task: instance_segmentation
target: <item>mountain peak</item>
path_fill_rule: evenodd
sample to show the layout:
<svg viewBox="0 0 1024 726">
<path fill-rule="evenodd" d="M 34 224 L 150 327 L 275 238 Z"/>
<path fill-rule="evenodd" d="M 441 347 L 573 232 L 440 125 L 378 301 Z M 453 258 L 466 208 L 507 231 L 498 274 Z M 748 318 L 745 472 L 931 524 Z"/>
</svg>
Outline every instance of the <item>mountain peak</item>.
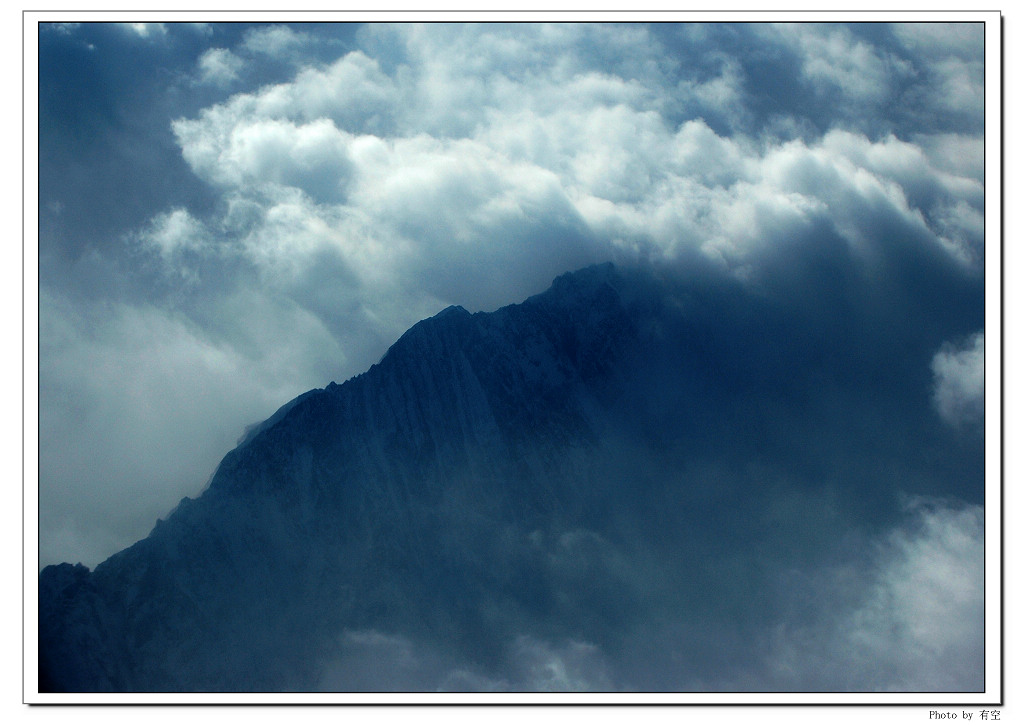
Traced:
<svg viewBox="0 0 1024 726">
<path fill-rule="evenodd" d="M 772 624 L 755 619 L 798 606 L 779 597 L 779 581 L 764 575 L 764 558 L 777 557 L 775 576 L 815 566 L 803 556 L 847 511 L 855 528 L 882 512 L 906 482 L 907 456 L 939 457 L 952 447 L 900 445 L 930 411 L 906 402 L 875 410 L 861 385 L 876 386 L 874 379 L 845 380 L 817 361 L 841 360 L 764 333 L 765 304 L 729 304 L 641 271 L 604 264 L 559 276 L 544 293 L 492 312 L 472 313 L 453 305 L 407 330 L 376 365 L 352 379 L 302 394 L 253 429 L 223 460 L 202 496 L 185 500 L 144 539 L 90 570 L 68 565 L 46 568 L 40 575 L 40 680 L 52 690 L 181 691 L 443 690 L 449 688 L 529 689 L 532 674 L 549 662 L 586 668 L 592 685 L 667 691 L 700 684 L 723 643 L 763 638 Z M 769 598 L 741 627 L 729 619 L 737 603 Z M 723 682 L 736 683 L 756 654 L 729 648 L 738 665 Z M 961 470 L 930 464 L 929 470 L 954 482 Z M 802 383 L 814 396 L 792 396 L 796 375 Z M 846 467 L 868 451 L 871 464 Z"/>
</svg>

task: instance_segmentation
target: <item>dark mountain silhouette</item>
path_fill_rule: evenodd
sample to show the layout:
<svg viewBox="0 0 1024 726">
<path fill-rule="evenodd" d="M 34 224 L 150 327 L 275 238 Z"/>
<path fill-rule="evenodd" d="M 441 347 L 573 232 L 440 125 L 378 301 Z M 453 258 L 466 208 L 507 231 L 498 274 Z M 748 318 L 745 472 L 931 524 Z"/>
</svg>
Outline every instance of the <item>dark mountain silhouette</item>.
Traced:
<svg viewBox="0 0 1024 726">
<path fill-rule="evenodd" d="M 949 446 L 928 402 L 927 361 L 948 331 L 917 328 L 900 339 L 900 356 L 861 343 L 892 322 L 885 314 L 862 322 L 745 290 L 714 275 L 679 277 L 604 265 L 561 276 L 543 294 L 487 314 L 451 307 L 415 325 L 367 373 L 302 395 L 255 428 L 226 456 L 202 496 L 185 500 L 144 539 L 94 568 L 51 565 L 40 576 L 40 688 L 55 691 L 183 691 L 569 689 L 673 690 L 756 661 L 758 639 L 773 622 L 798 615 L 799 601 L 777 575 L 841 559 L 896 516 L 901 491 L 980 498 L 979 458 Z"/>
</svg>

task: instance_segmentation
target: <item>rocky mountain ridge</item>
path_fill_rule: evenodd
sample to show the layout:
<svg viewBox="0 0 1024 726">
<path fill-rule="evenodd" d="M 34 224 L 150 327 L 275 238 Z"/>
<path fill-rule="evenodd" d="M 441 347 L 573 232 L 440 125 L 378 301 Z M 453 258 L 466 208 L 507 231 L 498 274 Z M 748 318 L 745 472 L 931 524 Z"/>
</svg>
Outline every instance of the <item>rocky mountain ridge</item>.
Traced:
<svg viewBox="0 0 1024 726">
<path fill-rule="evenodd" d="M 700 672 L 716 641 L 754 638 L 774 614 L 765 562 L 795 567 L 861 508 L 882 520 L 910 466 L 900 440 L 929 413 L 904 403 L 878 432 L 864 422 L 882 420 L 856 385 L 830 384 L 818 366 L 809 369 L 823 381 L 812 400 L 795 395 L 795 359 L 806 359 L 808 348 L 781 349 L 768 333 L 783 313 L 768 306 L 725 305 L 727 294 L 701 288 L 699 279 L 673 285 L 650 270 L 623 270 L 607 264 L 559 276 L 548 291 L 494 312 L 473 314 L 455 305 L 413 326 L 365 374 L 301 395 L 244 436 L 197 499 L 186 498 L 144 539 L 94 568 L 54 565 L 40 574 L 40 690 L 66 691 L 529 690 L 538 682 L 522 661 L 538 642 L 586 660 L 591 687 L 668 690 L 680 687 L 679 672 Z M 732 622 L 726 614 L 752 596 L 768 598 L 759 621 Z M 859 456 L 837 468 L 834 457 L 871 449 L 870 462 Z M 954 480 L 957 472 L 937 459 L 929 465 Z M 821 455 L 839 436 L 847 439 L 838 454 Z M 865 472 L 880 478 L 865 492 Z"/>
</svg>

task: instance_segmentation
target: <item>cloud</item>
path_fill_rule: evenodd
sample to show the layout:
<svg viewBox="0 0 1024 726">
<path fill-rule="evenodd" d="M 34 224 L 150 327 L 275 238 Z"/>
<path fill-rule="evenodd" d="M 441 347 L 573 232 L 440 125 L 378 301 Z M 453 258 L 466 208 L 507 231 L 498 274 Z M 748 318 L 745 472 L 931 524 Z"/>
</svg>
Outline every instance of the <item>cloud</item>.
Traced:
<svg viewBox="0 0 1024 726">
<path fill-rule="evenodd" d="M 936 63 L 932 68 L 935 78 L 936 94 L 945 110 L 956 113 L 969 113 L 984 106 L 983 86 L 977 82 L 983 71 L 983 65 L 979 62 L 969 63 L 954 58 Z"/>
<path fill-rule="evenodd" d="M 211 173 L 208 164 L 215 161 L 204 155 L 196 155 L 197 149 L 192 148 L 197 137 L 201 136 L 217 147 L 229 146 L 234 127 L 245 120 L 257 123 L 270 120 L 289 121 L 299 123 L 330 120 L 338 127 L 356 133 L 373 129 L 373 125 L 401 111 L 392 79 L 381 71 L 379 63 L 357 50 L 345 55 L 323 70 L 310 67 L 300 70 L 291 82 L 272 85 L 251 93 L 236 94 L 228 102 L 204 109 L 199 118 L 194 120 L 180 119 L 174 122 L 173 127 L 184 152 L 194 154 L 187 159 L 201 176 Z"/>
<path fill-rule="evenodd" d="M 980 23 L 955 23 L 930 22 L 926 23 L 896 23 L 891 26 L 893 33 L 903 45 L 923 57 L 933 59 L 955 57 L 963 60 L 978 61 L 983 60 L 985 26 Z"/>
<path fill-rule="evenodd" d="M 374 630 L 345 630 L 337 641 L 340 655 L 325 666 L 317 690 L 330 692 L 375 691 L 380 690 L 414 692 L 560 692 L 605 691 L 613 689 L 602 654 L 595 645 L 571 640 L 557 646 L 547 641 L 526 635 L 517 636 L 507 644 L 507 657 L 497 672 L 485 671 L 468 662 L 457 662 L 449 655 L 403 635 L 389 634 Z"/>
<path fill-rule="evenodd" d="M 953 122 L 979 131 L 984 107 L 984 25 L 976 23 L 955 24 L 943 23 L 925 23 L 921 24 L 896 24 L 892 32 L 912 55 L 917 82 L 905 93 L 903 100 L 920 115 L 928 114 L 933 118 Z"/>
<path fill-rule="evenodd" d="M 376 31 L 404 44 L 403 58 L 422 61 L 390 70 L 361 51 L 352 51 L 325 69 L 305 68 L 292 81 L 236 97 L 173 125 L 184 156 L 196 173 L 235 198 L 264 209 L 288 187 L 314 202 L 306 208 L 342 240 L 357 237 L 345 227 L 354 224 L 388 250 L 388 265 L 399 268 L 420 265 L 418 277 L 431 280 L 437 269 L 427 261 L 457 262 L 465 248 L 484 258 L 509 242 L 520 260 L 533 255 L 526 233 L 557 219 L 569 240 L 589 238 L 589 252 L 558 257 L 564 266 L 646 245 L 645 252 L 673 256 L 681 243 L 720 256 L 726 247 L 740 256 L 784 230 L 816 224 L 827 218 L 854 245 L 877 237 L 877 221 L 884 216 L 911 236 L 926 236 L 967 262 L 978 264 L 982 240 L 978 223 L 983 195 L 980 183 L 930 165 L 923 149 L 893 136 L 874 141 L 859 133 L 832 130 L 817 142 L 765 143 L 743 135 L 721 136 L 699 118 L 676 125 L 662 112 L 666 90 L 648 84 L 666 81 L 659 65 L 632 67 L 626 77 L 585 67 L 587 62 L 560 54 L 546 67 L 535 67 L 534 59 L 552 48 L 543 28 L 512 40 L 501 30 L 457 28 L 429 33 L 409 28 Z M 820 36 L 801 27 L 781 30 L 792 41 L 839 54 L 868 47 L 840 30 Z M 641 30 L 616 38 L 644 58 L 648 53 Z M 463 290 L 433 291 L 434 297 L 477 305 L 476 298 L 454 300 Z M 887 67 L 862 50 L 863 62 L 888 79 Z M 595 30 L 557 29 L 574 42 Z M 735 63 L 724 63 L 724 79 L 740 73 Z M 555 268 L 544 264 L 535 286 Z M 523 213 L 538 223 L 520 227 Z M 872 76 L 855 67 L 850 77 Z"/>
<path fill-rule="evenodd" d="M 181 314 L 151 306 L 83 307 L 43 290 L 40 296 L 40 532 L 41 564 L 70 559 L 92 566 L 145 535 L 181 496 L 196 494 L 241 433 L 243 424 L 261 420 L 302 390 L 294 385 L 297 376 L 312 383 L 323 376 L 307 370 L 308 361 L 336 354 L 335 343 L 308 314 L 241 293 L 222 304 L 215 317 L 248 319 L 247 329 L 233 340 L 201 327 Z"/>
<path fill-rule="evenodd" d="M 864 40 L 856 38 L 847 27 L 822 24 L 778 24 L 765 29 L 792 47 L 801 59 L 803 76 L 819 95 L 839 94 L 840 103 L 881 105 L 892 97 L 896 84 L 911 71 L 908 63 Z"/>
<path fill-rule="evenodd" d="M 831 559 L 775 560 L 776 552 L 754 562 L 738 554 L 750 541 L 723 541 L 708 549 L 701 562 L 686 563 L 694 553 L 676 533 L 662 554 L 652 549 L 643 554 L 633 541 L 630 556 L 598 535 L 578 529 L 548 536 L 536 531 L 522 537 L 515 565 L 499 559 L 490 564 L 510 566 L 510 577 L 528 561 L 529 588 L 517 587 L 502 598 L 503 571 L 475 606 L 470 626 L 460 621 L 451 627 L 472 627 L 474 649 L 467 649 L 437 633 L 423 636 L 416 619 L 391 618 L 394 630 L 345 630 L 326 650 L 319 690 L 475 691 L 828 692 L 971 692 L 984 688 L 984 512 L 980 506 L 913 497 L 895 524 L 872 535 L 830 532 Z M 804 533 L 786 528 L 792 521 L 776 520 L 782 549 L 798 544 Z M 755 567 L 754 582 L 743 582 L 746 567 Z M 477 544 L 486 552 L 495 544 L 486 536 Z M 512 544 L 507 530 L 498 549 Z"/>
<path fill-rule="evenodd" d="M 906 520 L 877 545 L 873 560 L 861 569 L 820 573 L 814 585 L 815 624 L 779 624 L 768 637 L 768 653 L 758 677 L 770 689 L 803 691 L 934 692 L 979 691 L 984 689 L 984 535 L 983 510 L 977 506 L 952 506 L 939 502 L 918 500 L 912 503 Z"/>
<path fill-rule="evenodd" d="M 338 130 L 330 120 L 320 119 L 300 126 L 277 118 L 236 124 L 216 150 L 216 157 L 208 160 L 202 154 L 210 144 L 217 143 L 209 138 L 196 139 L 185 130 L 179 131 L 179 139 L 187 135 L 202 148 L 189 145 L 187 158 L 195 161 L 194 168 L 200 164 L 205 176 L 212 182 L 228 188 L 237 187 L 271 193 L 274 186 L 294 187 L 315 198 L 336 202 L 342 195 L 348 162 L 347 149 L 350 136 Z"/>
<path fill-rule="evenodd" d="M 167 35 L 167 29 L 165 23 L 137 23 L 126 23 L 122 24 L 128 31 L 135 33 L 139 38 L 162 37 Z"/>
<path fill-rule="evenodd" d="M 962 428 L 980 426 L 984 420 L 984 396 L 985 386 L 984 363 L 984 332 L 980 331 L 960 346 L 946 344 L 934 357 L 931 365 L 934 376 L 934 391 L 933 398 L 936 409 L 943 420 L 952 426 Z"/>
<path fill-rule="evenodd" d="M 243 65 L 243 61 L 229 50 L 224 48 L 213 48 L 203 52 L 198 61 L 201 82 L 208 83 L 218 86 L 227 86 L 238 78 L 238 74 Z"/>
<path fill-rule="evenodd" d="M 290 26 L 282 25 L 272 25 L 254 28 L 248 31 L 242 44 L 245 49 L 253 53 L 261 54 L 277 58 L 292 56 L 309 37 L 307 34 L 293 30 Z"/>
<path fill-rule="evenodd" d="M 73 34 L 81 25 L 81 23 L 75 22 L 54 22 L 50 23 L 40 23 L 40 30 L 53 32 L 67 36 Z"/>
<path fill-rule="evenodd" d="M 153 219 L 149 227 L 138 234 L 137 238 L 140 245 L 156 252 L 168 268 L 172 268 L 184 278 L 195 278 L 196 270 L 191 267 L 188 258 L 202 254 L 209 243 L 210 236 L 202 224 L 181 207 L 159 215 Z"/>
</svg>

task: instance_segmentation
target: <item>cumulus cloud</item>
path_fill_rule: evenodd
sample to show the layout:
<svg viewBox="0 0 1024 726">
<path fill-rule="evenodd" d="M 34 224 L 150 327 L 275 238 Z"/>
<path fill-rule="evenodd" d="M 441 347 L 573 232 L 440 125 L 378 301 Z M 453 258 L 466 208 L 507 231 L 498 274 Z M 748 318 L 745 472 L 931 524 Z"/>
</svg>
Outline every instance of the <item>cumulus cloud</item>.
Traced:
<svg viewBox="0 0 1024 726">
<path fill-rule="evenodd" d="M 699 118 L 676 125 L 664 108 L 666 70 L 653 60 L 621 69 L 622 75 L 586 67 L 587 58 L 556 54 L 556 62 L 538 67 L 532 59 L 553 53 L 553 43 L 591 41 L 596 29 L 530 28 L 513 38 L 504 29 L 443 27 L 431 32 L 404 27 L 375 30 L 400 45 L 410 62 L 389 70 L 362 51 L 352 51 L 325 69 L 305 68 L 292 81 L 238 96 L 173 125 L 184 156 L 198 176 L 220 187 L 236 208 L 243 204 L 265 215 L 293 190 L 301 193 L 311 224 L 334 230 L 334 244 L 346 258 L 360 248 L 351 268 L 366 276 L 389 270 L 415 287 L 435 280 L 438 267 L 470 272 L 491 287 L 526 259 L 537 274 L 513 273 L 517 280 L 538 286 L 561 268 L 636 250 L 672 257 L 682 244 L 733 261 L 785 230 L 805 229 L 826 219 L 855 245 L 878 242 L 877 221 L 884 218 L 910 236 L 925 236 L 966 262 L 977 264 L 982 243 L 980 225 L 981 183 L 930 164 L 924 150 L 908 140 L 833 130 L 815 142 L 767 143 L 745 135 L 721 136 Z M 871 67 L 849 69 L 850 79 L 891 78 L 891 70 L 844 30 L 811 31 L 799 26 L 779 31 L 788 39 Z M 615 36 L 625 58 L 649 57 L 649 40 L 639 29 Z M 435 284 L 428 294 L 445 301 L 494 306 L 498 298 L 482 299 L 460 287 L 441 289 Z M 550 248 L 550 239 L 564 240 L 565 250 L 536 265 L 536 253 Z M 726 63 L 716 84 L 739 74 L 738 65 Z M 386 256 L 362 254 L 368 248 L 387 251 Z"/>
<path fill-rule="evenodd" d="M 961 428 L 982 425 L 984 418 L 984 394 L 985 388 L 984 355 L 984 331 L 977 333 L 960 346 L 948 344 L 934 356 L 931 366 L 934 376 L 934 404 L 941 418 L 952 426 Z"/>
</svg>

